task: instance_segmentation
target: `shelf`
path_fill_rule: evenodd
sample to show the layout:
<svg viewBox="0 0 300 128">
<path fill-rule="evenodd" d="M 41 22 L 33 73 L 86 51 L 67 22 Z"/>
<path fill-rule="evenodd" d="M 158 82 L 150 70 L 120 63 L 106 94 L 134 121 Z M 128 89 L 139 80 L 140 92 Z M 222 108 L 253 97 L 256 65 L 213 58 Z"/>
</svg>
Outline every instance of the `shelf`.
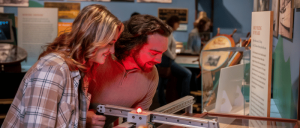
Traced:
<svg viewBox="0 0 300 128">
<path fill-rule="evenodd" d="M 6 104 L 11 104 L 13 101 L 13 99 L 0 99 L 0 104 L 3 104 L 1 105 Z"/>
</svg>

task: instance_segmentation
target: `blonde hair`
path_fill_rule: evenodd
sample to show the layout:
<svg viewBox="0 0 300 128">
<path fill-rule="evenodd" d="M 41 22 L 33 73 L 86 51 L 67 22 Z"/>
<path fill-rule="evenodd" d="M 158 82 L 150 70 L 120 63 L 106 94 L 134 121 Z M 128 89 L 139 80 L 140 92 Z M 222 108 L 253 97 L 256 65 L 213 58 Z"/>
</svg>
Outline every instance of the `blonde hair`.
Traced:
<svg viewBox="0 0 300 128">
<path fill-rule="evenodd" d="M 52 43 L 46 46 L 46 50 L 39 56 L 39 58 L 53 52 L 58 53 L 63 57 L 71 70 L 78 70 L 78 69 L 82 72 L 87 72 L 91 69 L 92 65 L 88 64 L 89 59 L 95 56 L 95 51 L 106 46 L 110 42 L 114 39 L 115 35 L 118 34 L 117 28 L 122 24 L 120 20 L 107 10 L 105 6 L 100 5 L 96 4 L 92 4 L 83 8 L 75 19 L 73 23 L 71 32 L 65 33 L 56 38 Z"/>
</svg>

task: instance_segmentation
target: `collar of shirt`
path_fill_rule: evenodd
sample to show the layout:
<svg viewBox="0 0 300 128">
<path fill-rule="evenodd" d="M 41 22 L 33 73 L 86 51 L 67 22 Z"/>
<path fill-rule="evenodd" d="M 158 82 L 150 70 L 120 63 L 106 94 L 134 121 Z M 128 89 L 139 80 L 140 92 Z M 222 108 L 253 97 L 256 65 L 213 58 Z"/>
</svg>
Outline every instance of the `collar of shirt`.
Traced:
<svg viewBox="0 0 300 128">
<path fill-rule="evenodd" d="M 36 67 L 39 71 L 41 69 L 45 63 L 50 61 L 51 62 L 56 62 L 57 64 L 62 64 L 62 63 L 63 62 L 65 62 L 63 58 L 55 53 L 49 53 L 49 54 L 39 59 L 41 60 L 39 62 Z M 58 62 L 53 60 L 53 57 L 56 57 L 62 60 L 64 61 L 62 61 L 61 61 Z M 61 63 L 58 63 L 60 62 L 61 62 Z"/>
</svg>

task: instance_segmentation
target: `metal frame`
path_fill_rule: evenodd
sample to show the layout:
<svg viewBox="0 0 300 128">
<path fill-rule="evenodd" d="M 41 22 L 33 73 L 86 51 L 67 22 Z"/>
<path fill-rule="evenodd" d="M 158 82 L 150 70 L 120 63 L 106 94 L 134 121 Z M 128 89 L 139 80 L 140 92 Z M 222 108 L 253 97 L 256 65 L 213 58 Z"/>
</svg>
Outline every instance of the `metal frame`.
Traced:
<svg viewBox="0 0 300 128">
<path fill-rule="evenodd" d="M 191 117 L 179 115 L 171 114 L 169 113 L 174 113 L 179 111 L 185 108 L 185 112 L 191 114 L 192 112 L 192 106 L 194 103 L 194 97 L 190 96 L 187 96 L 182 98 L 171 103 L 154 110 L 155 111 L 145 111 L 141 113 L 137 113 L 134 108 L 129 108 L 111 105 L 98 105 L 97 108 L 97 112 L 99 113 L 103 113 L 104 115 L 108 115 L 127 118 L 127 122 L 126 123 L 119 125 L 119 127 L 124 126 L 128 127 L 132 127 L 134 124 L 130 125 L 129 121 L 130 122 L 135 123 L 137 127 L 138 126 L 143 125 L 149 127 L 147 128 L 151 128 L 153 126 L 149 124 L 152 123 L 159 123 L 173 125 L 187 127 L 196 127 L 215 128 L 219 128 L 219 123 L 215 120 L 211 120 L 200 118 Z"/>
</svg>

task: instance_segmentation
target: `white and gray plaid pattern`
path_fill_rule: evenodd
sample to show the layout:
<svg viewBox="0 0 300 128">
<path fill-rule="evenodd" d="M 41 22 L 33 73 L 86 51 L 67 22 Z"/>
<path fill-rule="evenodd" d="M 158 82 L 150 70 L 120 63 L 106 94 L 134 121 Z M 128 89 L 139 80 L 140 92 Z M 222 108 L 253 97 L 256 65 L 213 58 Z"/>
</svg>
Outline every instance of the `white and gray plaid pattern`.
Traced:
<svg viewBox="0 0 300 128">
<path fill-rule="evenodd" d="M 61 58 L 58 54 L 50 53 L 44 57 L 34 64 L 24 77 L 22 81 L 12 104 L 1 127 L 3 128 L 29 127 L 31 128 L 42 128 L 46 127 L 49 128 L 53 127 L 60 128 L 85 128 L 87 105 L 88 95 L 80 89 L 80 96 L 78 96 L 79 81 L 81 77 L 79 71 L 70 71 L 68 67 L 63 58 Z"/>
</svg>

